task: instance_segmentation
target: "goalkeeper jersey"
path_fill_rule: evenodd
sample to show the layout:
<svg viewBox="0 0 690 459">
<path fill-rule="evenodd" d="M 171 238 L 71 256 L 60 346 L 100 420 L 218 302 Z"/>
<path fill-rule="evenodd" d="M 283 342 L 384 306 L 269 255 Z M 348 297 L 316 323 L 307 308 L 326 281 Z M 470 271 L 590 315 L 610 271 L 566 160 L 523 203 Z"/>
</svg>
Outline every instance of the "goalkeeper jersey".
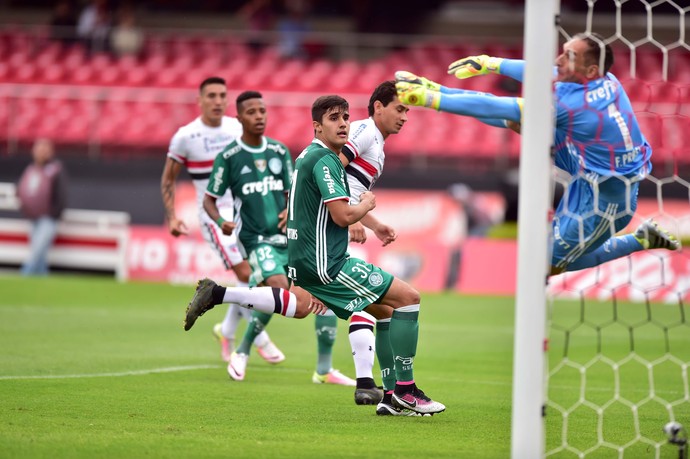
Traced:
<svg viewBox="0 0 690 459">
<path fill-rule="evenodd" d="M 300 155 L 296 160 L 289 203 L 287 232 L 288 242 L 288 274 L 297 285 L 305 286 L 331 283 L 341 269 L 348 257 L 347 249 L 349 240 L 347 227 L 341 227 L 333 221 L 326 204 L 335 200 L 349 200 L 350 192 L 344 169 L 338 155 L 316 138 Z"/>
<path fill-rule="evenodd" d="M 248 252 L 252 251 L 259 242 L 267 242 L 285 246 L 285 238 L 278 227 L 279 220 L 278 215 L 286 206 L 285 192 L 289 189 L 293 166 L 289 150 L 282 143 L 267 137 L 262 137 L 262 144 L 257 147 L 247 145 L 239 138 L 228 146 L 216 157 L 206 193 L 217 198 L 223 197 L 229 189 L 234 197 L 236 232 L 241 243 Z"/>
<path fill-rule="evenodd" d="M 610 72 L 603 77 L 590 81 L 585 84 L 573 82 L 556 82 L 554 86 L 556 122 L 555 142 L 556 154 L 555 161 L 557 166 L 573 175 L 583 172 L 594 178 L 592 174 L 601 176 L 622 175 L 635 180 L 643 179 L 651 170 L 651 161 L 652 149 L 641 131 L 628 96 L 618 79 Z M 500 65 L 500 74 L 522 81 L 524 73 L 525 60 L 505 59 Z"/>
<path fill-rule="evenodd" d="M 555 82 L 556 110 L 556 165 L 572 174 L 582 171 L 594 173 L 604 177 L 619 174 L 636 180 L 644 178 L 651 170 L 651 161 L 652 149 L 640 129 L 629 99 L 618 79 L 609 72 L 605 77 L 590 81 L 586 84 L 563 82 Z"/>
</svg>

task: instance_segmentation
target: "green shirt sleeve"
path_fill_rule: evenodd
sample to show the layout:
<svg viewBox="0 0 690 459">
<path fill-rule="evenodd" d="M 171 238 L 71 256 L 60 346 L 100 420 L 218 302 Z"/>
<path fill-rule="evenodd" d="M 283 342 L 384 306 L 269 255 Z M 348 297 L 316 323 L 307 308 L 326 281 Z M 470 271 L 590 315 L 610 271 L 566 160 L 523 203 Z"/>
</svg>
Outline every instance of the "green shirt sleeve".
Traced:
<svg viewBox="0 0 690 459">
<path fill-rule="evenodd" d="M 328 202 L 341 199 L 345 199 L 349 201 L 349 194 L 344 183 L 345 175 L 343 166 L 339 159 L 334 154 L 329 154 L 323 156 L 320 160 L 316 162 L 312 172 L 313 176 L 324 202 Z"/>
<path fill-rule="evenodd" d="M 229 180 L 229 168 L 222 154 L 218 154 L 215 159 L 207 188 L 207 194 L 219 198 L 223 196 L 230 185 Z"/>
</svg>

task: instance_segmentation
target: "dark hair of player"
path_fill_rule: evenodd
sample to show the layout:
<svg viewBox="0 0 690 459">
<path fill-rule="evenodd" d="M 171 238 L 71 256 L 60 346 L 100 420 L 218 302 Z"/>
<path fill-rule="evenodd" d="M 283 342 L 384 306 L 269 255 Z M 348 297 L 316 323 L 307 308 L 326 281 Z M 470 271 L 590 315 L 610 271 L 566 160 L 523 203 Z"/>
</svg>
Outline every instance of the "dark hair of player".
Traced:
<svg viewBox="0 0 690 459">
<path fill-rule="evenodd" d="M 320 96 L 312 105 L 312 120 L 321 123 L 324 115 L 325 114 L 332 111 L 336 108 L 338 112 L 344 112 L 349 110 L 349 104 L 345 99 L 337 95 Z"/>
<path fill-rule="evenodd" d="M 202 81 L 199 87 L 199 92 L 201 93 L 207 85 L 213 84 L 217 84 L 226 85 L 226 81 L 222 78 L 213 76 L 215 77 L 209 77 Z"/>
<path fill-rule="evenodd" d="M 600 65 L 602 48 L 604 51 L 604 60 L 603 75 L 609 72 L 614 62 L 614 57 L 613 52 L 609 44 L 605 44 L 604 39 L 600 34 L 596 33 L 588 34 L 583 33 L 575 35 L 575 38 L 585 41 L 587 44 L 587 50 L 585 54 L 585 64 L 590 65 Z"/>
<path fill-rule="evenodd" d="M 257 91 L 245 91 L 237 96 L 236 101 L 236 108 L 238 115 L 241 111 L 241 106 L 244 101 L 251 99 L 262 99 L 262 94 Z"/>
<path fill-rule="evenodd" d="M 395 81 L 389 80 L 390 81 L 385 81 L 378 85 L 372 94 L 369 101 L 368 108 L 368 115 L 373 117 L 374 113 L 374 105 L 376 101 L 380 101 L 384 107 L 391 103 L 396 96 L 397 98 L 397 93 L 395 85 Z"/>
</svg>

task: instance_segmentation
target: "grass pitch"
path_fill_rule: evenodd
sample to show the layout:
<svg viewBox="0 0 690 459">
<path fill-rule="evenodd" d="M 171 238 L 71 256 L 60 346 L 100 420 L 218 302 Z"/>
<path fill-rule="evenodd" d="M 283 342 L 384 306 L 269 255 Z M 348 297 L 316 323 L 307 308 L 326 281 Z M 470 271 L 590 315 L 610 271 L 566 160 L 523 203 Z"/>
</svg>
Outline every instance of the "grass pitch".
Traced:
<svg viewBox="0 0 690 459">
<path fill-rule="evenodd" d="M 156 284 L 132 283 L 124 284 L 98 277 L 56 276 L 31 280 L 8 275 L 0 278 L 0 425 L 0 458 L 233 457 L 398 457 L 506 458 L 510 453 L 513 299 L 439 294 L 423 294 L 415 377 L 421 388 L 447 406 L 447 411 L 429 418 L 376 417 L 374 407 L 354 405 L 352 388 L 315 385 L 310 380 L 317 360 L 313 318 L 299 320 L 275 317 L 267 329 L 288 359 L 275 367 L 266 364 L 255 353 L 250 359 L 245 382 L 230 381 L 211 333 L 212 325 L 223 318 L 225 307 L 217 307 L 202 317 L 188 333 L 182 330 L 183 313 L 194 288 Z M 354 377 L 345 322 L 340 321 L 333 366 Z M 565 371 L 559 374 L 556 389 L 577 390 L 579 379 L 569 380 Z M 560 414 L 552 413 L 547 431 L 561 431 Z M 579 320 L 576 305 L 557 318 L 562 321 Z M 606 422 L 617 423 L 617 412 L 612 408 Z M 580 340 L 571 342 L 571 356 L 576 356 Z M 583 421 L 573 414 L 573 429 Z M 619 430 L 626 432 L 625 412 Z M 678 339 L 690 341 L 680 330 Z"/>
<path fill-rule="evenodd" d="M 182 330 L 183 312 L 194 288 L 142 283 L 123 284 L 99 278 L 57 276 L 42 279 L 0 278 L 0 347 L 0 457 L 92 458 L 97 457 L 380 457 L 394 453 L 401 457 L 506 457 L 509 451 L 512 327 L 512 299 L 468 298 L 455 295 L 424 295 L 420 339 L 415 367 L 416 379 L 425 392 L 447 404 L 447 412 L 428 418 L 392 418 L 375 416 L 375 407 L 354 405 L 352 388 L 312 384 L 311 377 L 317 359 L 313 319 L 298 320 L 275 317 L 267 329 L 288 359 L 275 367 L 265 363 L 256 355 L 251 356 L 245 382 L 230 381 L 211 333 L 212 325 L 222 319 L 225 309 L 218 306 L 200 319 L 189 333 Z M 340 322 L 333 364 L 347 375 L 354 375 L 345 322 Z"/>
</svg>

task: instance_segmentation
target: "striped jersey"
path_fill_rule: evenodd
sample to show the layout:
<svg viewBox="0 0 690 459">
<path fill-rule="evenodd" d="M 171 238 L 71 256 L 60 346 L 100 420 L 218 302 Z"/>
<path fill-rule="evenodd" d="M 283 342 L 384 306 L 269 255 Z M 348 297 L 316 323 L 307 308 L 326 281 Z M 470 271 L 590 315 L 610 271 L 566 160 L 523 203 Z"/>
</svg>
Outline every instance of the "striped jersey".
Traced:
<svg viewBox="0 0 690 459">
<path fill-rule="evenodd" d="M 237 225 L 235 231 L 247 252 L 252 252 L 258 243 L 266 242 L 285 247 L 285 238 L 278 226 L 278 214 L 286 208 L 286 193 L 290 186 L 290 182 L 293 171 L 293 163 L 288 149 L 281 142 L 263 136 L 261 146 L 251 146 L 246 144 L 239 138 L 229 145 L 216 157 L 206 193 L 217 198 L 224 196 L 229 189 L 234 197 L 234 220 Z"/>
<path fill-rule="evenodd" d="M 196 190 L 197 204 L 201 217 L 207 215 L 203 209 L 203 199 L 216 155 L 242 134 L 242 126 L 236 118 L 224 116 L 220 126 L 212 127 L 203 123 L 200 116 L 188 124 L 179 128 L 171 140 L 167 156 L 185 167 L 189 174 Z M 218 207 L 232 207 L 231 194 L 227 196 L 217 202 Z"/>
<path fill-rule="evenodd" d="M 351 122 L 350 134 L 347 144 L 343 147 L 342 152 L 351 162 L 345 168 L 351 192 L 351 204 L 358 204 L 360 195 L 366 191 L 371 190 L 377 179 L 381 176 L 385 160 L 383 136 L 375 124 L 374 119 L 370 118 Z"/>
<path fill-rule="evenodd" d="M 296 285 L 305 286 L 331 283 L 349 256 L 347 250 L 349 239 L 347 227 L 343 228 L 335 223 L 330 215 L 326 203 L 337 200 L 349 200 L 350 192 L 344 168 L 337 154 L 328 148 L 316 138 L 299 156 L 296 160 L 289 200 L 287 234 L 289 275 Z"/>
</svg>

